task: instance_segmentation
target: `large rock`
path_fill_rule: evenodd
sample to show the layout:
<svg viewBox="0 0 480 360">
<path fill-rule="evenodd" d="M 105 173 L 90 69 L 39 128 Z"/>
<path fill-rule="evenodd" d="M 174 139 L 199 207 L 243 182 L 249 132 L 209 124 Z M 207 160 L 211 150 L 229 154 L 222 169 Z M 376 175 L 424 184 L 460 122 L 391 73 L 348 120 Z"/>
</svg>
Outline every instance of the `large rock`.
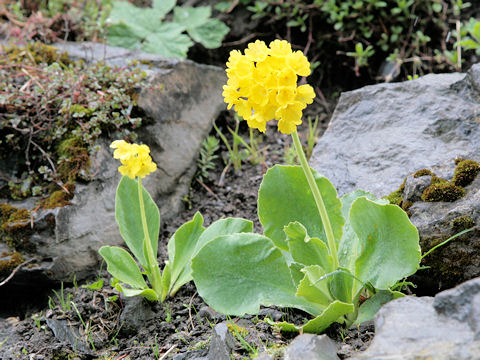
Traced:
<svg viewBox="0 0 480 360">
<path fill-rule="evenodd" d="M 431 266 L 431 270 L 420 272 L 416 280 L 430 291 L 454 286 L 464 281 L 480 275 L 480 182 L 479 175 L 472 184 L 465 186 L 466 196 L 453 202 L 423 202 L 420 197 L 426 186 L 430 185 L 431 176 L 415 177 L 411 175 L 422 169 L 431 169 L 437 176 L 451 181 L 454 175 L 455 159 L 460 158 L 480 161 L 480 63 L 465 74 L 431 74 L 412 81 L 374 85 L 343 93 L 327 130 L 315 148 L 311 161 L 312 167 L 329 178 L 336 187 L 341 195 L 357 189 L 367 190 L 379 197 L 385 196 L 400 188 L 406 177 L 403 206 L 408 211 L 412 222 L 419 230 L 422 248 L 424 252 L 465 228 L 475 225 L 476 230 L 456 239 L 448 245 L 438 249 L 425 259 L 425 265 Z M 462 219 L 467 221 L 461 226 Z"/>
<path fill-rule="evenodd" d="M 465 360 L 471 360 L 480 359 L 480 318 L 479 314 L 480 292 L 480 277 L 462 284 L 457 287 L 438 294 L 434 297 L 406 297 L 395 300 L 382 307 L 375 317 L 375 325 L 376 333 L 371 345 L 366 351 L 350 359 L 355 360 L 367 359 L 372 360 L 388 359 L 419 360 L 435 359 L 440 360 L 446 359 Z"/>
<path fill-rule="evenodd" d="M 203 140 L 211 130 L 212 124 L 224 107 L 221 94 L 222 84 L 226 81 L 223 69 L 181 60 L 168 60 L 155 55 L 140 53 L 93 43 L 75 44 L 56 44 L 73 57 L 92 62 L 103 60 L 112 65 L 123 66 L 133 60 L 148 60 L 145 66 L 148 76 L 149 86 L 141 90 L 138 101 L 139 106 L 152 121 L 138 129 L 138 142 L 149 145 L 152 157 L 159 169 L 143 182 L 160 208 L 163 222 L 176 216 L 181 208 L 181 198 L 187 194 L 190 182 L 195 171 L 196 159 Z M 120 163 L 112 158 L 112 151 L 107 147 L 113 139 L 104 139 L 99 142 L 100 149 L 92 160 L 92 173 L 96 174 L 91 182 L 76 185 L 75 194 L 70 205 L 51 210 L 37 211 L 33 219 L 33 229 L 29 230 L 26 240 L 33 253 L 23 254 L 24 258 L 35 257 L 35 261 L 20 270 L 9 284 L 28 284 L 31 279 L 71 280 L 74 273 L 78 280 L 98 271 L 99 261 L 98 249 L 104 245 L 119 245 L 123 243 L 114 218 L 115 189 L 121 177 L 117 170 Z M 31 208 L 35 205 L 30 201 L 19 205 Z"/>
<path fill-rule="evenodd" d="M 369 191 L 378 196 L 384 196 L 397 189 L 407 175 L 423 168 L 427 168 L 453 160 L 458 157 L 480 159 L 480 64 L 474 66 L 467 74 L 430 74 L 415 80 L 401 83 L 387 83 L 369 86 L 353 91 L 342 93 L 328 128 L 316 146 L 310 162 L 312 167 L 329 178 L 341 195 L 357 189 Z"/>
</svg>

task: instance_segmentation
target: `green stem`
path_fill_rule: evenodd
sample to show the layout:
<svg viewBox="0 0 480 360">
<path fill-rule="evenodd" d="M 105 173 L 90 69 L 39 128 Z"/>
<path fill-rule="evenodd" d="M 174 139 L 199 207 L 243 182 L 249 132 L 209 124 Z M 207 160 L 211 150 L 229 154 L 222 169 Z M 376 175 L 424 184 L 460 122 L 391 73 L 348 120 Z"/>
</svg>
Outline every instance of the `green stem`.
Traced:
<svg viewBox="0 0 480 360">
<path fill-rule="evenodd" d="M 309 166 L 297 132 L 291 134 L 298 157 L 311 190 L 324 227 L 328 246 L 334 262 L 334 269 L 338 268 L 339 263 L 338 262 L 337 248 L 328 214 L 326 209 L 320 192 L 315 180 L 311 169 Z"/>
<path fill-rule="evenodd" d="M 140 177 L 138 177 L 138 193 L 140 208 L 140 212 L 142 223 L 145 244 L 144 248 L 146 251 L 146 258 L 148 269 L 144 269 L 147 271 L 147 275 L 152 285 L 153 290 L 155 291 L 159 298 L 162 298 L 162 281 L 161 274 L 158 263 L 157 257 L 153 250 L 149 235 L 148 226 L 146 218 L 145 207 L 143 197 L 143 192 L 142 181 Z"/>
</svg>

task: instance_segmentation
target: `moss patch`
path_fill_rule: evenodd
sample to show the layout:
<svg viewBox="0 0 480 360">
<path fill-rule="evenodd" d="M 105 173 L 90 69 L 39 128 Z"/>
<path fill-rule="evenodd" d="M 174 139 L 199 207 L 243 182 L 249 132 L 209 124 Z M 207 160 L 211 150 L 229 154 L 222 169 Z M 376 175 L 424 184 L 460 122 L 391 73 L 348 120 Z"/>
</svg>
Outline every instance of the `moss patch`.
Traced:
<svg viewBox="0 0 480 360">
<path fill-rule="evenodd" d="M 452 202 L 457 200 L 465 196 L 465 190 L 461 187 L 457 186 L 452 183 L 448 182 L 442 182 L 438 183 L 433 183 L 425 189 L 421 197 L 422 200 L 426 202 L 436 202 L 441 201 Z"/>
<path fill-rule="evenodd" d="M 452 181 L 453 184 L 464 187 L 472 183 L 480 171 L 480 165 L 478 162 L 471 160 L 462 160 L 456 164 L 455 172 Z"/>
<path fill-rule="evenodd" d="M 20 209 L 8 204 L 0 204 L 0 238 L 9 246 L 16 249 L 20 248 L 24 245 L 31 232 L 30 219 L 31 221 L 31 213 L 26 209 Z"/>
<path fill-rule="evenodd" d="M 57 207 L 62 207 L 70 204 L 70 200 L 73 199 L 75 186 L 73 182 L 71 182 L 66 184 L 65 189 L 58 190 L 53 192 L 49 197 L 45 199 L 40 202 L 40 206 L 45 209 L 53 209 Z M 69 190 L 67 191 L 64 190 Z"/>
<path fill-rule="evenodd" d="M 421 169 L 414 173 L 413 176 L 414 178 L 418 178 L 424 176 L 429 176 L 427 175 L 433 176 L 434 174 L 431 170 L 427 169 Z"/>
<path fill-rule="evenodd" d="M 16 267 L 22 263 L 24 262 L 24 260 L 21 255 L 17 252 L 9 253 L 5 252 L 1 254 L 2 260 L 0 260 L 0 274 L 4 274 L 10 272 Z"/>
<path fill-rule="evenodd" d="M 457 233 L 475 226 L 475 221 L 470 217 L 465 215 L 455 218 L 452 222 L 451 230 L 455 233 Z"/>
</svg>

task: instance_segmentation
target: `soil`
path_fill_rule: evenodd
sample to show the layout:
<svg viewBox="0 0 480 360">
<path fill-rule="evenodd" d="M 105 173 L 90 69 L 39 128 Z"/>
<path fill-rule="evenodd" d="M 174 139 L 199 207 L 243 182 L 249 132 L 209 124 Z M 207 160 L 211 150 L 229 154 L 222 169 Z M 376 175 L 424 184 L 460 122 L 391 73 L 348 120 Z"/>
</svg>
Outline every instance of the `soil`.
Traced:
<svg viewBox="0 0 480 360">
<path fill-rule="evenodd" d="M 65 288 L 53 289 L 47 303 L 37 304 L 36 310 L 19 315 L 12 313 L 8 318 L 8 309 L 2 309 L 5 318 L 0 319 L 0 358 L 9 359 L 168 359 L 180 353 L 193 352 L 199 356 L 207 354 L 214 324 L 224 322 L 229 326 L 238 325 L 243 339 L 236 337 L 236 346 L 232 354 L 233 359 L 249 359 L 266 350 L 277 359 L 282 359 L 281 349 L 293 340 L 294 336 L 282 333 L 264 321 L 267 316 L 274 320 L 288 319 L 296 323 L 303 323 L 309 316 L 301 311 L 289 309 L 263 308 L 259 315 L 228 319 L 207 306 L 197 294 L 193 283 L 187 284 L 173 297 L 162 303 L 149 303 L 140 298 L 123 298 L 109 285 L 110 277 L 105 270 L 100 269 L 97 278 L 83 283 L 65 284 Z M 255 164 L 245 159 L 240 169 L 235 171 L 230 167 L 225 168 L 224 160 L 228 155 L 225 145 L 221 145 L 215 168 L 203 182 L 193 180 L 190 193 L 185 202 L 185 209 L 173 222 L 162 225 L 159 247 L 159 260 L 164 261 L 167 257 L 167 241 L 178 227 L 192 218 L 196 211 L 202 212 L 206 226 L 219 218 L 233 216 L 254 220 L 256 232 L 262 232 L 256 213 L 257 191 L 266 169 L 278 163 L 284 163 L 284 155 L 291 142 L 290 138 L 277 132 L 275 128 L 270 127 L 259 144 L 263 160 Z M 338 356 L 342 359 L 366 348 L 373 337 L 374 331 L 372 324 L 348 330 L 342 329 L 335 323 L 326 333 L 340 344 Z M 317 103 L 308 108 L 308 113 L 319 115 L 319 136 L 326 129 L 330 115 Z M 229 113 L 224 112 L 216 122 L 223 134 L 228 135 L 227 126 L 233 128 L 236 122 Z M 305 122 L 299 130 L 300 136 L 305 146 L 309 127 Z M 241 123 L 239 134 L 248 139 L 248 127 Z M 97 281 L 104 281 L 100 289 L 91 289 L 87 287 Z"/>
</svg>

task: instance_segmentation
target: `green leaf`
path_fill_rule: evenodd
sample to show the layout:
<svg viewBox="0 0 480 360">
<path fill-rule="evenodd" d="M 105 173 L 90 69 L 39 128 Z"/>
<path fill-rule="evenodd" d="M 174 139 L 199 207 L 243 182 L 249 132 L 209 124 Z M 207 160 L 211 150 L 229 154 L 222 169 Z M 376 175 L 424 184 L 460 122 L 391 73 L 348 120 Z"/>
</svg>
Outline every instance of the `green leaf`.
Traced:
<svg viewBox="0 0 480 360">
<path fill-rule="evenodd" d="M 354 283 L 354 281 L 357 282 L 348 269 L 340 267 L 335 273 L 332 277 L 330 281 L 330 292 L 334 298 L 343 302 L 348 303 L 353 303 L 353 295 L 352 291 Z"/>
<path fill-rule="evenodd" d="M 113 5 L 112 9 L 106 23 L 113 24 L 124 24 L 130 28 L 138 37 L 145 37 L 149 32 L 153 32 L 158 25 L 160 25 L 162 18 L 161 14 L 154 11 L 150 8 L 143 8 L 137 7 L 127 1 L 116 1 Z"/>
<path fill-rule="evenodd" d="M 361 190 L 357 190 L 341 197 L 342 209 L 342 216 L 347 220 L 344 226 L 343 235 L 338 247 L 338 251 L 339 265 L 347 269 L 354 274 L 355 268 L 355 263 L 360 251 L 360 245 L 359 240 L 356 234 L 353 230 L 348 219 L 352 203 L 360 197 L 365 197 L 380 204 L 389 204 L 388 200 L 380 199 L 376 199 L 374 195 L 368 192 Z"/>
<path fill-rule="evenodd" d="M 198 211 L 192 220 L 182 225 L 174 234 L 168 242 L 168 248 L 170 279 L 168 290 L 172 295 L 183 285 L 191 280 L 191 270 L 190 266 L 191 258 L 196 248 L 199 238 L 204 231 L 203 222 L 203 217 Z"/>
<path fill-rule="evenodd" d="M 177 0 L 153 0 L 152 2 L 152 6 L 155 13 L 158 16 L 162 19 L 167 14 L 175 7 Z"/>
<path fill-rule="evenodd" d="M 258 208 L 259 219 L 264 228 L 265 235 L 272 239 L 277 246 L 284 250 L 288 250 L 288 246 L 283 228 L 290 223 L 297 221 L 304 226 L 311 237 L 319 238 L 326 243 L 326 238 L 320 217 L 312 194 L 302 169 L 300 166 L 290 166 L 276 165 L 267 171 L 259 189 Z M 345 221 L 341 213 L 341 202 L 337 197 L 337 193 L 330 181 L 313 170 L 313 174 L 327 210 L 336 240 L 339 241 L 342 235 L 342 228 Z"/>
<path fill-rule="evenodd" d="M 117 188 L 115 206 L 115 215 L 119 228 L 121 234 L 128 247 L 144 268 L 148 268 L 147 261 L 143 250 L 144 234 L 140 212 L 140 207 L 138 193 L 138 184 L 136 180 L 131 179 L 127 176 L 123 176 Z M 142 187 L 144 204 L 149 235 L 153 252 L 156 257 L 157 253 L 159 236 L 160 216 L 158 208 L 148 192 Z"/>
<path fill-rule="evenodd" d="M 320 265 L 325 272 L 330 272 L 334 270 L 333 265 L 333 260 L 330 254 L 327 246 L 322 240 L 315 238 L 310 238 L 307 233 L 307 231 L 303 225 L 298 222 L 294 222 L 287 225 L 284 230 L 287 237 L 287 242 L 290 252 L 294 261 L 306 266 L 311 265 Z"/>
<path fill-rule="evenodd" d="M 141 37 L 136 34 L 130 27 L 125 24 L 118 24 L 107 27 L 107 41 L 109 45 L 114 46 L 122 47 L 128 49 L 134 50 L 140 47 Z"/>
<path fill-rule="evenodd" d="M 330 279 L 318 281 L 320 278 L 326 274 L 324 270 L 319 265 L 305 266 L 302 271 L 305 275 L 303 279 L 300 282 L 297 289 L 296 295 L 304 298 L 309 302 L 318 304 L 322 311 L 333 301 L 333 299 L 330 294 L 329 286 L 328 286 Z M 321 311 L 314 314 L 312 315 L 319 315 Z"/>
<path fill-rule="evenodd" d="M 372 320 L 375 315 L 381 307 L 381 306 L 394 299 L 405 296 L 404 294 L 396 291 L 385 290 L 381 290 L 368 299 L 360 306 L 357 318 L 354 325 L 358 325 L 363 322 L 367 321 Z"/>
<path fill-rule="evenodd" d="M 222 313 L 234 315 L 253 314 L 258 312 L 261 305 L 274 305 L 284 307 L 295 307 L 314 314 L 321 312 L 322 308 L 299 297 L 295 296 L 296 288 L 293 281 L 285 258 L 282 253 L 269 238 L 254 233 L 238 233 L 218 237 L 207 243 L 192 260 L 193 278 L 199 294 L 209 306 Z"/>
<path fill-rule="evenodd" d="M 193 7 L 189 6 L 185 7 L 180 7 L 176 6 L 174 10 L 173 22 L 175 22 L 183 26 L 186 30 L 205 24 L 208 20 L 211 14 L 211 10 L 210 6 L 203 6 Z"/>
<path fill-rule="evenodd" d="M 319 334 L 326 330 L 331 324 L 338 320 L 343 316 L 354 311 L 354 305 L 340 302 L 341 301 L 334 301 L 319 315 L 302 326 L 297 326 L 287 322 L 274 322 L 269 319 L 264 320 L 269 324 L 279 327 L 282 331 L 291 333 L 293 332 L 312 333 Z"/>
<path fill-rule="evenodd" d="M 158 301 L 158 297 L 154 290 L 150 289 L 131 289 L 123 287 L 121 284 L 116 284 L 115 287 L 118 291 L 122 292 L 124 295 L 128 297 L 141 296 L 145 297 L 147 300 L 152 301 Z"/>
<path fill-rule="evenodd" d="M 192 28 L 187 28 L 187 31 L 191 38 L 197 42 L 201 43 L 205 48 L 210 49 L 214 49 L 220 47 L 225 36 L 230 30 L 230 28 L 218 19 L 210 19 L 202 25 Z"/>
<path fill-rule="evenodd" d="M 229 218 L 217 220 L 206 229 L 202 228 L 203 220 L 200 213 L 196 213 L 193 220 L 185 224 L 177 231 L 169 242 L 168 247 L 169 256 L 172 270 L 172 283 L 170 286 L 172 295 L 184 284 L 192 280 L 191 259 L 204 245 L 218 236 L 246 232 L 251 232 L 253 229 L 253 222 L 238 218 Z M 178 254 L 181 250 L 181 256 Z"/>
<path fill-rule="evenodd" d="M 364 282 L 370 282 L 376 289 L 387 289 L 395 284 L 398 280 L 413 274 L 418 268 L 421 256 L 418 231 L 410 221 L 406 213 L 399 207 L 395 205 L 381 205 L 363 197 L 361 197 L 354 201 L 351 207 L 349 220 L 353 229 L 358 236 L 360 247 L 359 255 L 355 264 L 355 276 Z"/>
<path fill-rule="evenodd" d="M 161 55 L 167 58 L 186 58 L 188 50 L 193 44 L 190 38 L 186 35 L 181 33 L 185 30 L 181 25 L 174 23 L 165 23 L 157 26 L 156 32 L 147 35 L 143 44 L 142 47 L 144 51 Z"/>
<path fill-rule="evenodd" d="M 129 285 L 135 288 L 144 289 L 148 287 L 137 264 L 130 254 L 125 250 L 119 247 L 103 246 L 99 250 L 100 254 L 107 263 L 107 271 L 114 277 L 120 281 Z"/>
<path fill-rule="evenodd" d="M 344 303 L 340 301 L 334 301 L 317 317 L 307 322 L 302 328 L 304 333 L 312 333 L 319 334 L 326 330 L 331 324 L 337 321 L 341 321 L 343 316 L 354 311 L 354 304 Z"/>
</svg>

